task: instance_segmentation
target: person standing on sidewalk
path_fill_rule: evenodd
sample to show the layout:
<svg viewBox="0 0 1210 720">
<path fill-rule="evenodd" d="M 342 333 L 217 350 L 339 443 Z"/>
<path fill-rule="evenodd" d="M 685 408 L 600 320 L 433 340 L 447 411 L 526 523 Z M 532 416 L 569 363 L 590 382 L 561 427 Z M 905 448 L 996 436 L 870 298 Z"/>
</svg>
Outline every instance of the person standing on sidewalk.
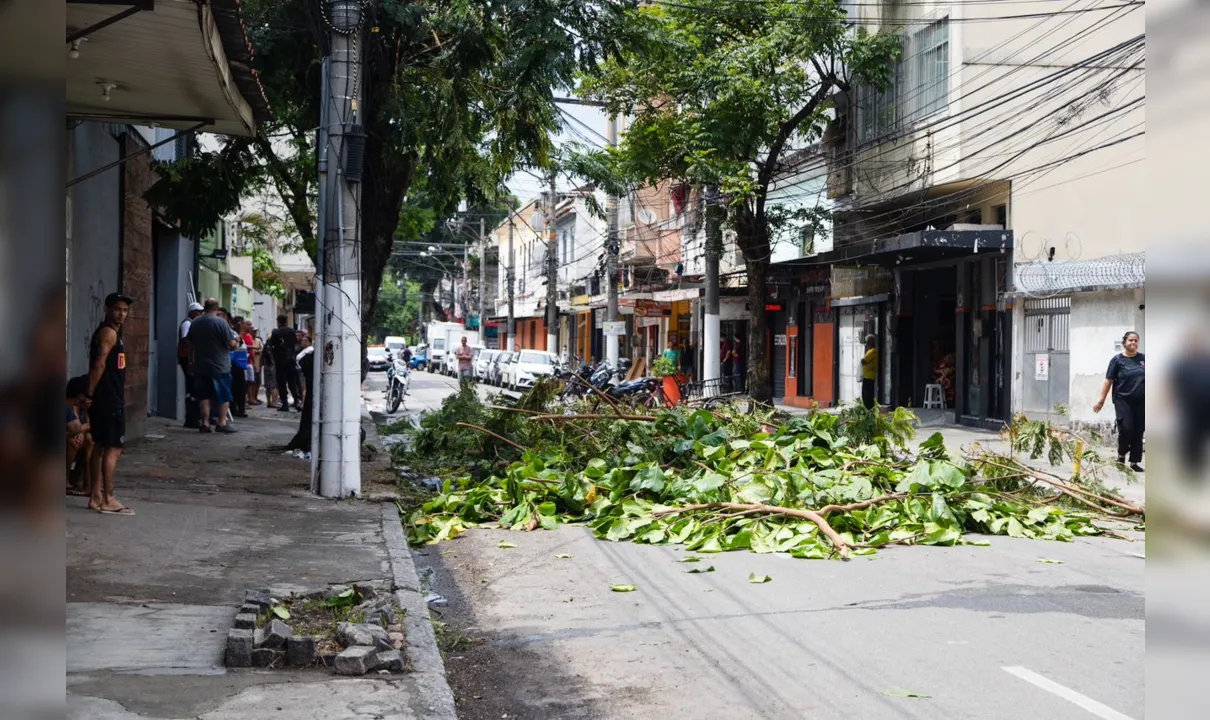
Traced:
<svg viewBox="0 0 1210 720">
<path fill-rule="evenodd" d="M 198 402 L 193 392 L 193 380 L 190 365 L 191 351 L 187 338 L 192 321 L 203 313 L 203 306 L 196 302 L 191 302 L 187 308 L 187 316 L 178 327 L 178 345 L 177 350 L 178 362 L 184 375 L 185 399 L 185 420 L 184 427 L 193 429 L 199 426 Z"/>
<path fill-rule="evenodd" d="M 263 345 L 251 321 L 245 321 L 243 331 L 243 337 L 249 352 L 249 360 L 247 374 L 247 404 L 253 406 L 262 404 L 258 398 L 259 388 L 258 364 L 263 350 Z"/>
<path fill-rule="evenodd" d="M 1115 411 L 1118 436 L 1118 464 L 1125 466 L 1128 459 L 1130 470 L 1142 473 L 1143 438 L 1145 427 L 1145 355 L 1138 351 L 1140 338 L 1138 332 L 1130 331 L 1123 336 L 1123 352 L 1111 358 L 1102 387 L 1100 398 L 1093 408 L 1096 413 L 1100 412 L 1111 389 Z"/>
<path fill-rule="evenodd" d="M 461 382 L 469 382 L 472 377 L 471 370 L 474 351 L 468 344 L 467 338 L 463 335 L 459 347 L 455 349 L 454 355 L 458 364 L 458 375 Z"/>
<path fill-rule="evenodd" d="M 249 350 L 241 331 L 243 324 L 243 318 L 238 316 L 231 319 L 230 327 L 237 341 L 235 348 L 230 353 L 232 368 L 232 398 L 231 405 L 233 417 L 247 418 L 247 371 L 249 364 Z"/>
<path fill-rule="evenodd" d="M 117 463 L 123 451 L 125 430 L 125 373 L 127 362 L 121 331 L 133 301 L 130 297 L 117 293 L 110 293 L 105 300 L 105 319 L 93 334 L 90 345 L 90 367 L 87 384 L 87 397 L 91 400 L 90 429 L 94 444 L 92 458 L 90 500 L 87 508 L 106 514 L 134 515 L 134 511 L 117 501 L 114 495 L 114 479 Z"/>
<path fill-rule="evenodd" d="M 298 350 L 297 332 L 287 324 L 288 319 L 286 315 L 278 315 L 277 320 L 278 327 L 272 331 L 266 347 L 272 355 L 278 390 L 278 398 L 280 402 L 279 411 L 288 412 L 290 396 L 292 393 L 296 409 L 301 406 L 301 395 L 295 361 Z"/>
<path fill-rule="evenodd" d="M 210 424 L 212 404 L 217 405 L 216 421 L 218 433 L 234 433 L 228 422 L 228 412 L 231 401 L 231 352 L 238 344 L 235 334 L 225 320 L 219 317 L 218 300 L 209 297 L 204 304 L 204 314 L 193 321 L 190 329 L 189 340 L 193 350 L 193 368 L 195 380 L 195 391 L 199 399 L 201 420 L 199 430 L 203 433 L 213 432 Z"/>
<path fill-rule="evenodd" d="M 875 335 L 871 334 L 865 337 L 865 352 L 860 362 L 862 373 L 861 391 L 862 403 L 866 409 L 873 409 L 876 401 L 876 382 L 879 363 L 877 346 L 877 339 Z"/>
</svg>

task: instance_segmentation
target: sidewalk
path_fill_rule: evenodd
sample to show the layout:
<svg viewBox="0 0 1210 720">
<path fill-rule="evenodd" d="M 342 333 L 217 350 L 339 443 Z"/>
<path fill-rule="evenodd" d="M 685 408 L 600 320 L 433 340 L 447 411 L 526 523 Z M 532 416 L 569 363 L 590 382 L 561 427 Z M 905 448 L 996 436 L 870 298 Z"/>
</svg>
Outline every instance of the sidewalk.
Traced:
<svg viewBox="0 0 1210 720">
<path fill-rule="evenodd" d="M 297 429 L 298 413 L 283 414 L 263 407 L 253 407 L 232 436 L 204 435 L 178 427 L 177 421 L 149 418 L 147 437 L 129 448 L 119 463 L 116 496 L 138 513 L 130 518 L 88 512 L 85 498 L 67 497 L 67 693 L 69 718 L 251 720 L 275 717 L 295 720 L 339 718 L 454 718 L 452 699 L 394 503 L 320 500 L 309 493 L 310 461 L 282 455 L 282 448 Z M 406 661 L 412 670 L 401 677 L 339 678 L 326 669 L 225 670 L 222 663 L 227 633 L 247 589 L 299 590 L 374 578 L 394 582 L 400 605 L 406 609 Z M 363 463 L 364 494 L 387 495 L 390 476 Z"/>
</svg>

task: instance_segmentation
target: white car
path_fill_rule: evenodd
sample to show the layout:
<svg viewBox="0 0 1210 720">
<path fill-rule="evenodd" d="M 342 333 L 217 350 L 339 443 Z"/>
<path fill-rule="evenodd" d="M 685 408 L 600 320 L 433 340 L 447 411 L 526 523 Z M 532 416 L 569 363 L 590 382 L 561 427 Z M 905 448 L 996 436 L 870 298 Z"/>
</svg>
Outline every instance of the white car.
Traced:
<svg viewBox="0 0 1210 720">
<path fill-rule="evenodd" d="M 554 375 L 557 363 L 557 357 L 552 353 L 534 350 L 520 350 L 505 367 L 503 379 L 505 386 L 514 390 L 525 390 L 531 388 L 539 377 Z"/>
<path fill-rule="evenodd" d="M 490 382 L 490 370 L 493 360 L 501 352 L 498 350 L 485 348 L 477 353 L 474 368 L 474 376 L 477 381 L 485 383 Z"/>
<path fill-rule="evenodd" d="M 453 377 L 457 377 L 458 360 L 455 355 L 458 345 L 444 355 L 441 371 L 444 374 Z M 473 353 L 477 353 L 482 349 L 480 346 L 468 345 L 472 349 Z M 473 354 L 471 367 L 473 376 L 476 365 Z"/>
</svg>

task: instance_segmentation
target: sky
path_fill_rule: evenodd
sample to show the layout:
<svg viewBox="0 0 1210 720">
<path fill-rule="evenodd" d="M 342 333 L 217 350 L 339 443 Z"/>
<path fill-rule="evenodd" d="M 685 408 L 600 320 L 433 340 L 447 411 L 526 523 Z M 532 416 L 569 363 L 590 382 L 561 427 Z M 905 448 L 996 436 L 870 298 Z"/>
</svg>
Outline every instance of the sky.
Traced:
<svg viewBox="0 0 1210 720">
<path fill-rule="evenodd" d="M 607 127 L 607 118 L 599 108 L 568 104 L 559 104 L 564 111 L 563 120 L 565 125 L 555 139 L 556 146 L 570 142 L 591 143 L 598 147 L 604 146 Z M 518 172 L 509 180 L 508 187 L 523 204 L 536 197 L 547 188 L 546 181 L 527 172 Z M 557 188 L 561 191 L 572 189 L 572 181 L 564 176 L 557 178 Z"/>
</svg>

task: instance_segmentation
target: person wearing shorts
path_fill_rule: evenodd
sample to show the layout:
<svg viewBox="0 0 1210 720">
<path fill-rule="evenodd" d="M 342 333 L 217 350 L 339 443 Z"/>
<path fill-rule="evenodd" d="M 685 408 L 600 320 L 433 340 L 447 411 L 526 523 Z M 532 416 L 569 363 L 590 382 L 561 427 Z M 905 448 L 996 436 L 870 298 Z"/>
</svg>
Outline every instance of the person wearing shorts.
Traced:
<svg viewBox="0 0 1210 720">
<path fill-rule="evenodd" d="M 204 304 L 204 314 L 193 321 L 189 333 L 189 340 L 193 355 L 192 365 L 195 382 L 195 392 L 200 406 L 201 424 L 198 430 L 203 433 L 217 432 L 230 434 L 236 431 L 228 424 L 228 412 L 232 398 L 231 366 L 231 353 L 239 344 L 236 335 L 227 322 L 219 317 L 219 305 L 217 300 L 209 297 Z M 210 411 L 212 406 L 217 406 L 216 429 L 210 426 Z"/>
<path fill-rule="evenodd" d="M 134 515 L 134 511 L 117 501 L 114 495 L 114 479 L 117 463 L 123 451 L 125 431 L 125 406 L 124 393 L 127 359 L 121 333 L 122 326 L 129 313 L 132 298 L 117 293 L 112 293 L 105 298 L 105 319 L 93 334 L 90 344 L 90 367 L 87 384 L 87 397 L 91 402 L 89 417 L 94 450 L 91 458 L 90 499 L 88 508 L 105 514 Z"/>
</svg>

